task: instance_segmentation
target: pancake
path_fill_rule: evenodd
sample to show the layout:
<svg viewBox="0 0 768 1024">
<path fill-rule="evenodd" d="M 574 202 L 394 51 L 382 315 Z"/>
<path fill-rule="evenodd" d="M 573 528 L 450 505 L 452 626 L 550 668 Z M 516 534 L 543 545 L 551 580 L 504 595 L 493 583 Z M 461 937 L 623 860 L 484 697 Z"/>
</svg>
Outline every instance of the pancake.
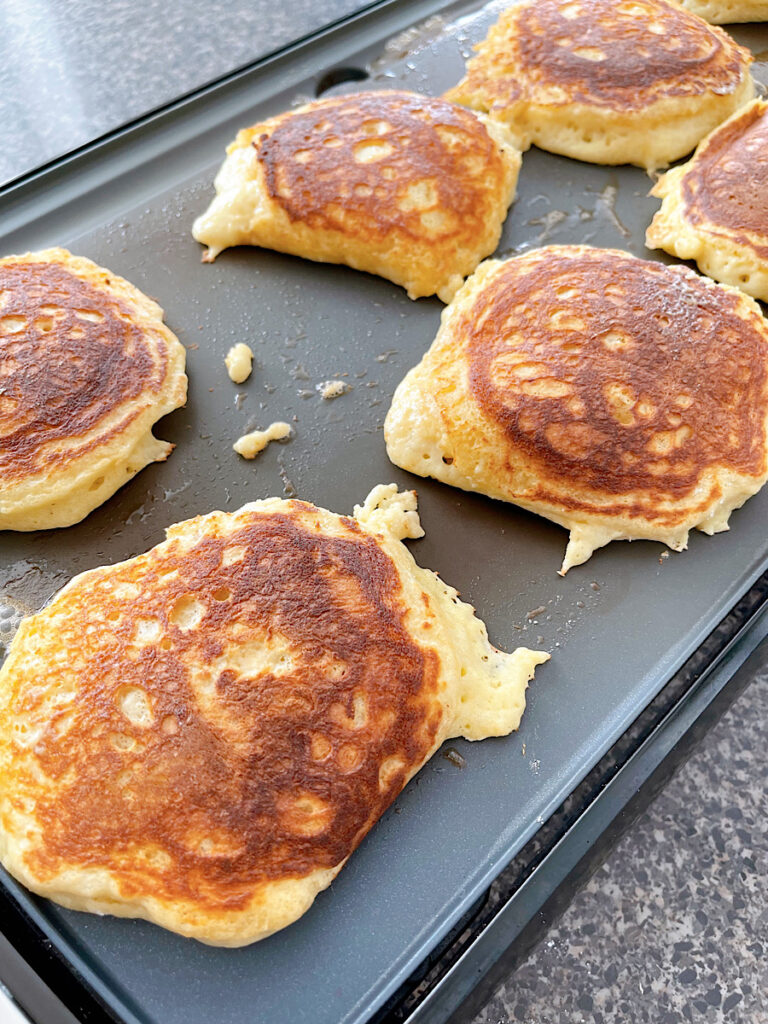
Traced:
<svg viewBox="0 0 768 1024">
<path fill-rule="evenodd" d="M 164 460 L 174 446 L 152 436 L 153 423 L 186 401 L 185 350 L 164 323 L 160 307 L 128 282 L 90 261 L 58 248 L 0 259 L 0 529 L 24 531 L 67 526 L 80 521 L 150 462 Z"/>
<path fill-rule="evenodd" d="M 688 153 L 707 133 L 755 95 L 749 68 L 752 55 L 721 30 L 712 27 L 667 0 L 528 0 L 504 12 L 467 65 L 465 78 L 445 95 L 448 99 L 482 111 L 510 126 L 522 149 L 532 144 L 558 154 L 601 164 L 635 164 L 652 170 Z"/>
<path fill-rule="evenodd" d="M 747 22 L 762 22 L 768 20 L 768 0 L 676 0 L 680 6 L 714 24 L 742 23 Z"/>
<path fill-rule="evenodd" d="M 496 248 L 508 207 L 513 200 L 520 163 L 520 153 L 511 146 L 506 129 L 440 99 L 395 91 L 359 93 L 319 100 L 239 132 L 215 181 L 216 195 L 208 210 L 194 222 L 193 236 L 208 247 L 204 259 L 211 260 L 226 247 L 243 244 L 258 245 L 322 262 L 340 263 L 387 278 L 405 288 L 412 299 L 433 294 L 448 302 L 468 274 Z"/>
<path fill-rule="evenodd" d="M 766 418 L 768 411 L 768 326 L 755 302 L 733 289 L 713 283 L 684 268 L 643 261 L 623 252 L 579 246 L 550 246 L 509 260 L 484 262 L 444 312 L 440 329 L 428 353 L 398 386 L 384 424 L 389 459 L 405 470 L 511 502 L 546 517 L 571 531 L 561 575 L 612 540 L 646 538 L 661 541 L 677 551 L 686 547 L 689 530 L 695 527 L 709 534 L 727 529 L 730 513 L 761 488 L 768 477 Z"/>
<path fill-rule="evenodd" d="M 208 943 L 236 947 L 260 939 L 298 919 L 332 880 L 383 811 L 445 739 L 461 735 L 473 740 L 516 730 L 524 708 L 526 683 L 548 655 L 521 648 L 507 655 L 490 646 L 484 625 L 435 574 L 418 567 L 400 539 L 422 535 L 413 492 L 398 494 L 395 485 L 377 487 L 350 519 L 300 501 L 273 498 L 254 502 L 231 514 L 216 512 L 170 527 L 166 542 L 127 562 L 86 572 L 70 582 L 44 611 L 23 621 L 0 674 L 0 862 L 25 886 L 72 909 L 143 918 Z"/>
<path fill-rule="evenodd" d="M 682 259 L 694 259 L 702 271 L 716 280 L 735 286 L 750 295 L 768 302 L 768 102 L 757 100 L 741 110 L 701 142 L 690 161 L 669 171 L 656 184 L 651 193 L 664 201 L 645 234 L 648 248 L 660 248 Z"/>
</svg>

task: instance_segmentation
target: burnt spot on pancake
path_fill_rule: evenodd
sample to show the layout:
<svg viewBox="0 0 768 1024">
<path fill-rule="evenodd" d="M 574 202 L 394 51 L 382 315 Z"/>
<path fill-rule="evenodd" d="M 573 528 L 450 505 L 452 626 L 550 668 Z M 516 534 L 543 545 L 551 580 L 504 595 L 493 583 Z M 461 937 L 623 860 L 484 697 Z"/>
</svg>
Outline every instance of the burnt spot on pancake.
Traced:
<svg viewBox="0 0 768 1024">
<path fill-rule="evenodd" d="M 721 227 L 723 236 L 747 246 L 762 258 L 768 259 L 768 174 L 765 155 L 768 150 L 768 108 L 763 104 L 754 104 L 740 116 L 732 119 L 718 130 L 700 149 L 682 179 L 682 189 L 685 217 L 691 224 L 704 227 L 708 234 L 718 235 Z"/>
<path fill-rule="evenodd" d="M 652 101 L 668 97 L 699 96 L 705 89 L 720 95 L 735 91 L 743 77 L 747 52 L 735 44 L 726 34 L 676 6 L 649 0 L 538 0 L 507 11 L 480 50 L 480 56 L 467 65 L 466 92 L 477 91 L 495 105 L 505 106 L 523 97 L 538 101 L 537 89 L 544 88 L 540 101 L 552 106 L 575 102 L 627 111 L 638 110 Z"/>
<path fill-rule="evenodd" d="M 709 466 L 725 467 L 756 478 L 765 472 L 766 341 L 759 325 L 738 312 L 740 295 L 712 285 L 688 271 L 597 250 L 561 255 L 549 249 L 544 256 L 510 260 L 490 282 L 457 329 L 458 336 L 466 335 L 471 389 L 482 410 L 502 427 L 512 446 L 536 460 L 543 480 L 557 480 L 559 506 L 586 509 L 587 499 L 562 495 L 562 488 L 572 481 L 575 495 L 587 488 L 606 496 L 644 492 L 658 498 L 687 496 Z"/>
<path fill-rule="evenodd" d="M 249 514 L 226 537 L 212 529 L 180 554 L 178 540 L 68 591 L 55 620 L 61 650 L 73 652 L 65 664 L 49 664 L 47 679 L 25 694 L 18 721 L 47 721 L 34 743 L 35 760 L 51 782 L 51 795 L 36 793 L 35 815 L 42 840 L 28 858 L 38 878 L 52 878 L 68 864 L 108 868 L 124 898 L 149 893 L 159 900 L 186 897 L 203 906 L 234 909 L 249 903 L 259 882 L 298 877 L 339 864 L 350 854 L 432 748 L 440 722 L 437 655 L 416 645 L 407 632 L 400 580 L 391 559 L 353 520 L 344 519 L 334 535 L 315 533 L 313 507 L 293 501 L 291 513 Z"/>
<path fill-rule="evenodd" d="M 264 170 L 268 191 L 291 219 L 318 228 L 368 237 L 386 237 L 393 229 L 419 242 L 430 238 L 474 241 L 494 207 L 495 183 L 504 178 L 504 166 L 496 144 L 475 115 L 443 100 L 407 93 L 385 92 L 334 98 L 284 118 L 272 132 L 253 141 Z"/>
<path fill-rule="evenodd" d="M 160 332 L 153 340 L 153 351 L 148 350 L 143 331 L 132 322 L 129 307 L 104 289 L 98 289 L 56 263 L 0 264 L 0 472 L 5 480 L 34 473 L 88 451 L 123 430 L 141 409 L 120 416 L 120 406 L 143 393 L 157 394 L 165 381 L 168 348 Z M 86 440 L 89 432 L 98 431 L 98 435 Z"/>
</svg>

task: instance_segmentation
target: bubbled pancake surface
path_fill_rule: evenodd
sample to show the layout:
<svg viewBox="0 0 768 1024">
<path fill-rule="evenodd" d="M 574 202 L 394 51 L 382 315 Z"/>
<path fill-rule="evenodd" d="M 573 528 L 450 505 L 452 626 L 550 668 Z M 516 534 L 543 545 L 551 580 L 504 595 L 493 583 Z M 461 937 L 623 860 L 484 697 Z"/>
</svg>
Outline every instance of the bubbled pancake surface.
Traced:
<svg viewBox="0 0 768 1024">
<path fill-rule="evenodd" d="M 768 105 L 766 101 L 756 100 L 731 118 L 703 141 L 691 161 L 664 176 L 653 189 L 653 194 L 663 197 L 663 204 L 647 233 L 647 243 L 687 259 L 696 259 L 703 271 L 716 279 L 738 287 L 750 295 L 768 301 Z"/>
<path fill-rule="evenodd" d="M 515 188 L 520 158 L 498 126 L 487 126 L 476 115 L 445 101 L 406 92 L 368 92 L 321 100 L 240 132 L 217 182 L 218 196 L 207 213 L 195 223 L 194 236 L 209 245 L 213 255 L 231 244 L 256 244 L 323 261 L 340 262 L 381 275 L 406 286 L 412 298 L 437 292 L 447 298 L 482 258 L 494 250 Z"/>
<path fill-rule="evenodd" d="M 334 515 L 301 502 L 270 499 L 229 515 L 217 512 L 171 528 L 168 541 L 136 559 L 80 575 L 40 614 L 24 621 L 0 676 L 0 858 L 8 869 L 33 889 L 74 908 L 144 917 L 203 940 L 230 946 L 256 940 L 295 920 L 330 881 L 385 808 L 446 736 L 473 730 L 472 701 L 458 698 L 470 681 L 493 712 L 483 734 L 511 730 L 520 719 L 526 678 L 546 656 L 525 652 L 522 664 L 491 649 L 482 625 L 433 574 L 419 569 L 396 538 L 407 532 L 369 533 L 354 519 Z M 446 647 L 442 614 L 452 619 L 454 648 Z M 502 694 L 515 705 L 512 719 L 499 703 Z"/>
<path fill-rule="evenodd" d="M 617 251 L 553 245 L 501 263 L 485 262 L 446 311 L 439 334 L 425 358 L 398 387 L 385 427 L 389 456 L 401 467 L 521 504 L 569 527 L 594 525 L 617 537 L 656 537 L 682 547 L 692 525 L 724 529 L 728 513 L 761 487 L 768 473 L 765 418 L 768 412 L 768 327 L 755 303 L 733 290 L 714 285 L 684 268 L 643 261 Z"/>
<path fill-rule="evenodd" d="M 600 163 L 635 163 L 651 168 L 686 154 L 703 135 L 751 97 L 754 89 L 748 72 L 751 55 L 721 30 L 714 29 L 667 0 L 538 0 L 519 4 L 504 12 L 467 66 L 467 76 L 445 96 L 507 122 L 526 144 L 534 143 L 554 152 Z M 651 131 L 656 138 L 644 138 Z"/>
<path fill-rule="evenodd" d="M 149 461 L 166 457 L 172 447 L 151 437 L 151 424 L 186 400 L 185 352 L 173 334 L 163 325 L 161 308 L 122 279 L 86 260 L 59 249 L 0 260 L 0 507 L 0 528 L 23 529 L 68 525 L 81 519 Z"/>
<path fill-rule="evenodd" d="M 743 22 L 760 22 L 768 20 L 768 0 L 676 0 L 682 7 L 714 24 L 723 24 Z"/>
</svg>

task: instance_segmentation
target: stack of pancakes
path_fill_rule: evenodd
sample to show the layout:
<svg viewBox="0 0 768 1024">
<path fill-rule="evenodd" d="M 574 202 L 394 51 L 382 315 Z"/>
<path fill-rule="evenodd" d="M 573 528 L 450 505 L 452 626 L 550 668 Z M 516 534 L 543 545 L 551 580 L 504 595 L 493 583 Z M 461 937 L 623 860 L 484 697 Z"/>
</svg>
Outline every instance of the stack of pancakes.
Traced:
<svg viewBox="0 0 768 1024">
<path fill-rule="evenodd" d="M 402 286 L 412 299 L 435 294 L 447 304 L 437 338 L 396 390 L 384 427 L 388 455 L 401 468 L 535 511 L 571 531 L 562 574 L 611 540 L 651 538 L 680 551 L 694 527 L 710 534 L 727 529 L 730 515 L 768 480 L 768 326 L 752 296 L 768 299 L 768 179 L 759 155 L 768 136 L 768 104 L 755 100 L 748 52 L 697 15 L 721 22 L 752 8 L 721 0 L 526 0 L 500 15 L 458 84 L 442 99 L 401 91 L 362 92 L 315 101 L 242 130 L 227 150 L 210 207 L 193 224 L 207 262 L 232 245 L 256 245 L 377 274 Z M 490 646 L 484 625 L 434 573 L 418 567 L 401 541 L 422 535 L 414 493 L 377 486 L 351 519 L 297 500 L 269 499 L 171 526 L 164 543 L 122 564 L 93 569 L 73 579 L 43 611 L 24 620 L 0 674 L 0 862 L 28 887 L 71 908 L 141 917 L 205 942 L 233 946 L 261 939 L 297 919 L 332 880 L 384 810 L 446 738 L 505 735 L 519 726 L 527 682 L 548 654 L 521 648 L 507 655 Z M 151 435 L 154 422 L 185 402 L 184 352 L 153 300 L 103 267 L 57 249 L 0 260 L 0 528 L 26 530 L 68 525 L 82 519 L 150 461 L 164 459 L 172 448 Z M 698 149 L 690 162 L 667 173 L 653 190 L 664 202 L 648 231 L 648 243 L 697 262 L 719 285 L 688 270 L 588 246 L 551 246 L 505 261 L 487 260 L 498 244 L 525 151 L 531 144 L 577 160 L 657 168 Z"/>
</svg>

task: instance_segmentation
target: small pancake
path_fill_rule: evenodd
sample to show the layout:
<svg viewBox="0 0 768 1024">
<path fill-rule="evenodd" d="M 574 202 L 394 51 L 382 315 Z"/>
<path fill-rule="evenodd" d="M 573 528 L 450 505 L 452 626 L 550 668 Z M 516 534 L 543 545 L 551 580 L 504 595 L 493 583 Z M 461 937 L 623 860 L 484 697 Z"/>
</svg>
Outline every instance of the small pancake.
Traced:
<svg viewBox="0 0 768 1024">
<path fill-rule="evenodd" d="M 757 100 L 738 112 L 701 142 L 690 161 L 669 171 L 656 184 L 651 193 L 664 201 L 645 234 L 648 248 L 660 248 L 682 259 L 694 259 L 704 273 L 717 280 L 737 287 L 749 295 L 768 302 L 768 131 L 768 102 Z"/>
<path fill-rule="evenodd" d="M 709 534 L 727 529 L 729 514 L 761 488 L 768 477 L 765 418 L 768 414 L 768 326 L 755 302 L 737 291 L 708 281 L 687 269 L 643 261 L 622 252 L 578 246 L 550 246 L 503 262 L 485 261 L 444 312 L 440 329 L 428 353 L 397 387 L 384 427 L 390 460 L 406 470 L 518 504 L 571 530 L 562 572 L 587 560 L 596 549 L 616 539 L 656 539 L 679 551 L 686 547 L 689 530 L 695 527 Z"/>
<path fill-rule="evenodd" d="M 193 237 L 208 246 L 204 259 L 211 260 L 226 247 L 243 244 L 257 245 L 323 262 L 339 263 L 382 276 L 404 287 L 412 299 L 436 293 L 447 302 L 469 273 L 496 248 L 507 211 L 513 199 L 521 159 L 505 128 L 440 99 L 395 91 L 359 93 L 319 100 L 239 132 L 215 181 L 216 198 L 193 226 Z"/>
<path fill-rule="evenodd" d="M 153 437 L 152 426 L 157 420 L 186 402 L 185 349 L 163 323 L 163 312 L 158 305 L 125 280 L 90 261 L 58 248 L 0 259 L 0 529 L 24 531 L 67 526 L 80 521 L 151 461 L 164 461 L 174 446 Z"/>
<path fill-rule="evenodd" d="M 675 0 L 685 9 L 703 18 L 711 24 L 762 22 L 768 20 L 768 0 Z"/>
<path fill-rule="evenodd" d="M 258 940 L 298 919 L 332 880 L 384 810 L 447 737 L 479 739 L 516 730 L 524 708 L 526 683 L 548 655 L 522 648 L 504 655 L 489 644 L 484 625 L 435 574 L 418 567 L 400 539 L 422 535 L 413 492 L 398 494 L 395 485 L 377 487 L 350 519 L 300 501 L 271 499 L 254 502 L 231 514 L 216 512 L 170 527 L 166 541 L 138 558 L 78 575 L 43 611 L 23 621 L 0 674 L 0 862 L 27 887 L 70 908 L 146 919 L 208 943 L 233 947 Z"/>
<path fill-rule="evenodd" d="M 523 149 L 533 143 L 545 150 L 586 161 L 605 164 L 631 163 L 653 170 L 689 153 L 701 138 L 755 94 L 749 68 L 752 55 L 721 30 L 713 28 L 668 0 L 528 0 L 504 12 L 467 66 L 465 78 L 445 96 L 507 123 Z"/>
</svg>

